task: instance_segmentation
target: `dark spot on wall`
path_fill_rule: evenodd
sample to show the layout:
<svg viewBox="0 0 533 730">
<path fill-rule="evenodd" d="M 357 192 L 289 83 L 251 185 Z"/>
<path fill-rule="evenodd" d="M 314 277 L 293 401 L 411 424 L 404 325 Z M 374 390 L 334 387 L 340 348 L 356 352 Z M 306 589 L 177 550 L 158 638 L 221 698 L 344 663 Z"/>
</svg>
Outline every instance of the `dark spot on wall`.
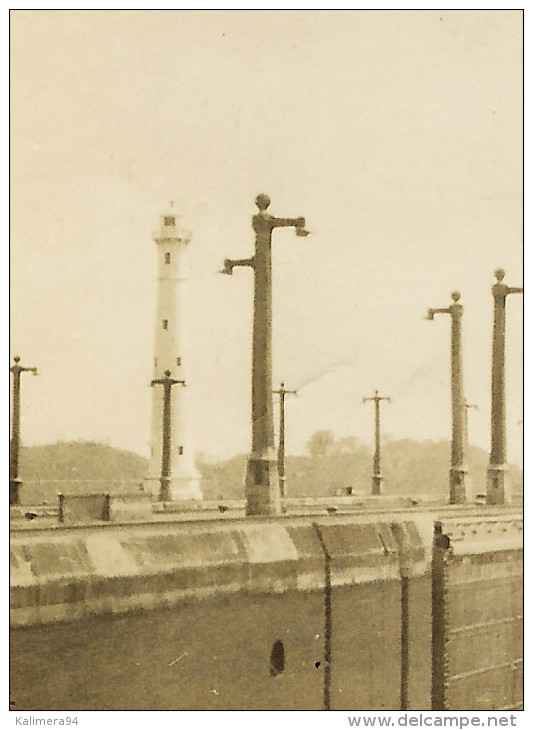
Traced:
<svg viewBox="0 0 533 730">
<path fill-rule="evenodd" d="M 273 644 L 270 655 L 270 676 L 277 676 L 283 672 L 285 667 L 285 652 L 283 643 L 278 639 Z"/>
</svg>

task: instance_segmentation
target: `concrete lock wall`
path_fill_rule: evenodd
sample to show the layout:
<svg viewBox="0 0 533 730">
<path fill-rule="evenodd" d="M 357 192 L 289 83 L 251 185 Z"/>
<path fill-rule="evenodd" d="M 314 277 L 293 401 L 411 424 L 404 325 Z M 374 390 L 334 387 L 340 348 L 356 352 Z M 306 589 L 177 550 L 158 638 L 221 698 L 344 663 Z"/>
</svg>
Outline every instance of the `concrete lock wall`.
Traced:
<svg viewBox="0 0 533 730">
<path fill-rule="evenodd" d="M 156 710 L 411 709 L 431 709 L 432 563 L 433 517 L 398 515 L 398 520 L 350 515 L 221 521 L 33 531 L 15 535 L 12 540 L 11 639 L 11 701 L 13 710 Z"/>
<path fill-rule="evenodd" d="M 434 709 L 445 710 L 467 706 L 470 710 L 521 709 L 523 705 L 523 525 L 522 518 L 510 517 L 449 519 L 437 523 L 434 556 L 433 582 L 434 590 L 434 635 L 433 678 Z"/>
</svg>

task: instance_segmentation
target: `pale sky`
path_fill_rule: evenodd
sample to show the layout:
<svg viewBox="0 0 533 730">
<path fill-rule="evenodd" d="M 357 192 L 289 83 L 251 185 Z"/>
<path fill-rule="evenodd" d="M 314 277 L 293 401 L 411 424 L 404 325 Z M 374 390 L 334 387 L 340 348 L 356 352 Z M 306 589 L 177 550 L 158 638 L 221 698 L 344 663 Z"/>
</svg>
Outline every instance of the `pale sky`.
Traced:
<svg viewBox="0 0 533 730">
<path fill-rule="evenodd" d="M 515 11 L 29 11 L 11 13 L 11 354 L 39 368 L 39 377 L 24 376 L 22 438 L 27 445 L 79 439 L 101 441 L 148 456 L 157 264 L 153 233 L 171 198 L 193 235 L 190 247 L 190 397 L 196 449 L 218 459 L 249 451 L 252 294 L 252 271 L 238 268 L 231 278 L 216 273 L 225 259 L 252 256 L 254 199 L 260 191 L 270 194 L 274 216 L 305 216 L 312 236 L 298 239 L 291 230 L 273 232 L 274 382 L 302 390 L 287 406 L 287 453 L 304 453 L 307 438 L 321 428 L 373 444 L 373 407 L 360 402 L 377 388 L 394 401 L 383 407 L 383 432 L 392 438 L 448 439 L 450 435 L 450 316 L 424 321 L 427 307 L 448 307 L 452 289 L 463 293 L 465 395 L 480 408 L 469 413 L 470 443 L 490 449 L 490 375 L 493 269 L 503 266 L 509 286 L 522 286 L 522 13 Z M 507 401 L 509 461 L 520 462 L 522 446 L 522 296 L 512 295 L 507 302 Z"/>
</svg>

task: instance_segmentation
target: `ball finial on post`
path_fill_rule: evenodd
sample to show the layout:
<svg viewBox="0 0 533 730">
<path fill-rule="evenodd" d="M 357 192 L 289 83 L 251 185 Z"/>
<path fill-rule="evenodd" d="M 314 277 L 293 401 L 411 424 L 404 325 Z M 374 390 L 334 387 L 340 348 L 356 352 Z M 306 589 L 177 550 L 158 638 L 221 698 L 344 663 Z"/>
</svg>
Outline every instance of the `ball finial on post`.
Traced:
<svg viewBox="0 0 533 730">
<path fill-rule="evenodd" d="M 256 206 L 258 207 L 260 211 L 265 211 L 269 206 L 271 202 L 270 197 L 265 194 L 260 194 L 256 197 L 255 202 Z"/>
</svg>

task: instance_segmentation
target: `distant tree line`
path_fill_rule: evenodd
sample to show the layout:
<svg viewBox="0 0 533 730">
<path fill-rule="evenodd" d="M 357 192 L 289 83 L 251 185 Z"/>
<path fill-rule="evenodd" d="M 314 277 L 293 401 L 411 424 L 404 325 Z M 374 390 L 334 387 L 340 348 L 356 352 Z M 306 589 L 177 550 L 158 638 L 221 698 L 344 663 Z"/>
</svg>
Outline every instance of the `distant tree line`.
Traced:
<svg viewBox="0 0 533 730">
<path fill-rule="evenodd" d="M 308 456 L 286 456 L 286 491 L 288 496 L 329 496 L 344 492 L 350 486 L 353 493 L 370 494 L 373 452 L 370 448 L 355 437 L 336 438 L 331 431 L 318 431 L 307 441 Z M 382 448 L 382 467 L 384 493 L 400 495 L 424 495 L 447 494 L 450 456 L 450 446 L 447 440 L 421 442 L 405 439 L 393 441 L 385 439 Z M 198 463 L 203 476 L 202 487 L 205 498 L 242 499 L 247 456 L 241 455 L 215 464 Z M 486 474 L 489 456 L 482 448 L 470 446 L 466 458 L 474 494 L 485 492 Z M 521 468 L 510 466 L 510 477 L 513 483 L 513 490 L 521 493 L 523 476 Z"/>
<path fill-rule="evenodd" d="M 112 493 L 138 489 L 147 473 L 148 461 L 137 454 L 94 442 L 59 442 L 51 445 L 22 448 L 20 462 L 20 477 L 29 483 L 23 489 L 23 500 L 25 504 L 43 501 L 55 501 L 58 486 L 48 480 L 72 480 L 71 490 L 78 492 L 84 489 L 83 482 L 103 481 L 101 489 Z M 370 494 L 372 467 L 372 449 L 354 437 L 336 438 L 331 431 L 317 431 L 307 442 L 307 456 L 286 456 L 286 486 L 288 496 L 328 496 L 343 492 L 350 486 L 354 494 Z M 401 495 L 446 494 L 448 490 L 449 444 L 446 440 L 418 442 L 406 439 L 393 441 L 384 439 L 382 450 L 382 467 L 384 493 Z M 202 491 L 206 499 L 242 499 L 247 457 L 245 453 L 217 463 L 208 463 L 201 453 L 196 463 L 202 475 Z M 484 450 L 470 446 L 466 460 L 475 493 L 484 493 L 488 455 Z M 514 490 L 522 491 L 522 469 L 510 466 L 510 475 Z M 94 484 L 86 487 L 94 492 Z M 42 482 L 40 486 L 34 485 L 38 479 Z"/>
</svg>

